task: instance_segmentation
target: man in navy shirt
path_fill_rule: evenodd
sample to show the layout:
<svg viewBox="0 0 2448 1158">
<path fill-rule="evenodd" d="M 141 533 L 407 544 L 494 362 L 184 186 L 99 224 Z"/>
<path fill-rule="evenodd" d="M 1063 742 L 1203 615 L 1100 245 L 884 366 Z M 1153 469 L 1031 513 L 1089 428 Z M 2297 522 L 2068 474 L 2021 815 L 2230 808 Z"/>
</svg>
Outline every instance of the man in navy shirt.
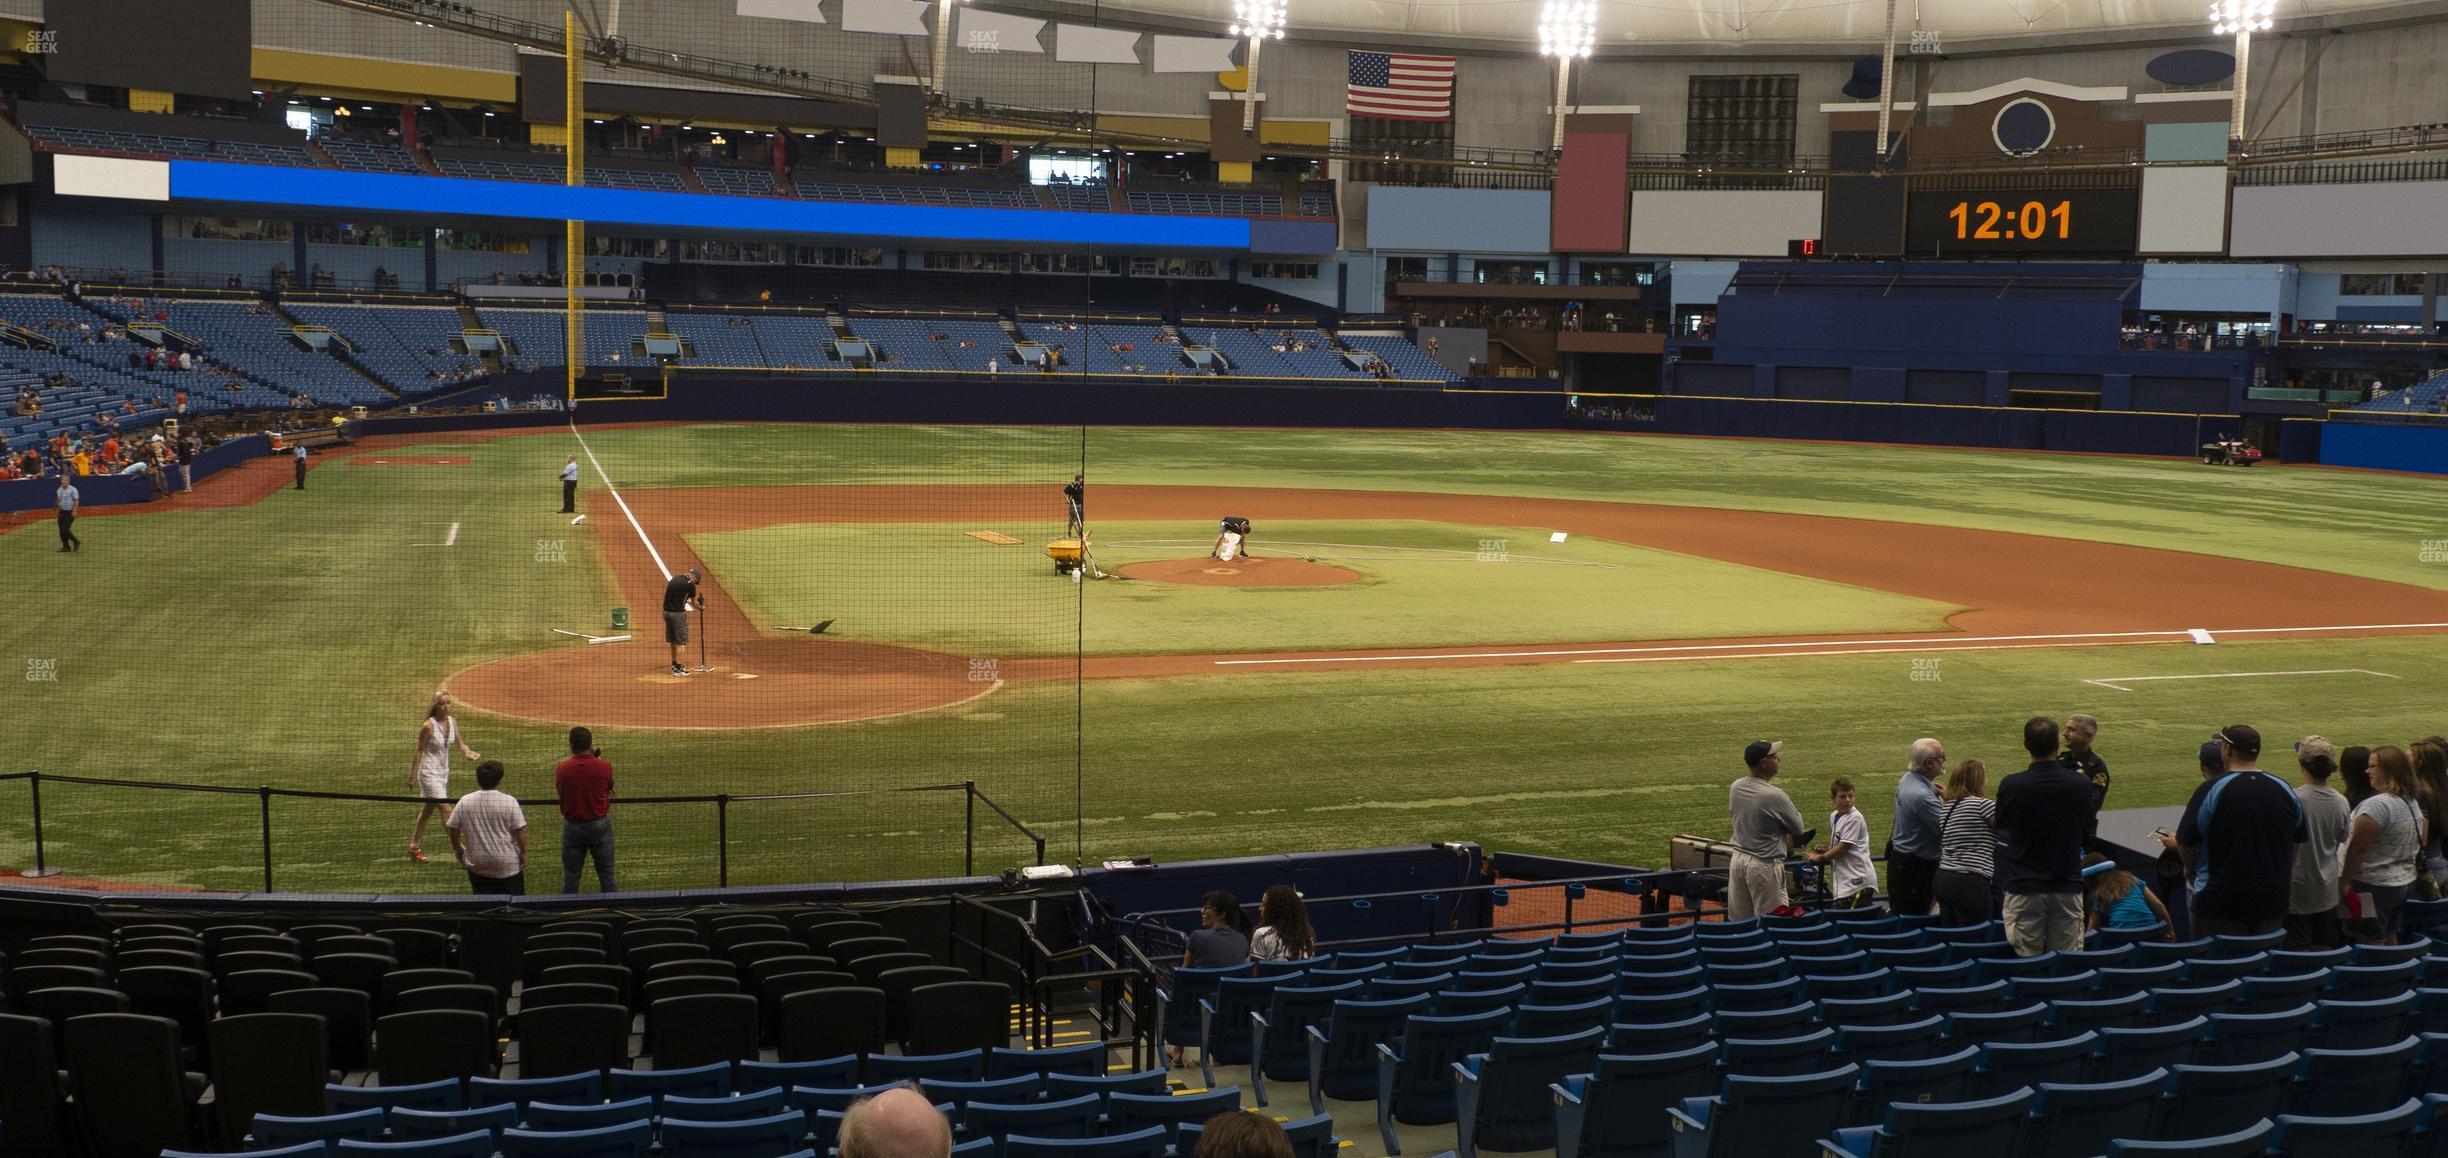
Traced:
<svg viewBox="0 0 2448 1158">
<path fill-rule="evenodd" d="M 2051 717 L 2034 717 L 2025 724 L 2024 746 L 2033 761 L 2027 769 L 2004 778 L 1997 792 L 1995 822 L 2007 843 L 1996 863 L 1998 883 L 2004 893 L 2003 914 L 2007 941 L 2019 956 L 2082 949 L 2083 931 L 2081 859 L 2094 790 L 2088 778 L 2058 761 L 2060 728 Z"/>
<path fill-rule="evenodd" d="M 2162 842 L 2181 853 L 2191 897 L 2193 936 L 2262 934 L 2280 929 L 2287 913 L 2294 856 L 2309 834 L 2300 803 L 2285 780 L 2257 768 L 2262 738 L 2250 725 L 2234 724 L 2220 730 L 2213 739 L 2221 746 L 2224 773 L 2206 780 L 2193 793 L 2174 836 Z"/>
</svg>

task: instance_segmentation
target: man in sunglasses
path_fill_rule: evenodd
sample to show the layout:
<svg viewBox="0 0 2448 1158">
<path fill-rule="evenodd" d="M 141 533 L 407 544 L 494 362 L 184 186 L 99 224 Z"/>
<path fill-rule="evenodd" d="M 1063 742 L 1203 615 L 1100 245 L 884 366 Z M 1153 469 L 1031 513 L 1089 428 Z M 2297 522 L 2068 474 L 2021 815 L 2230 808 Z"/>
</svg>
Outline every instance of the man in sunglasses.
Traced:
<svg viewBox="0 0 2448 1158">
<path fill-rule="evenodd" d="M 2193 793 L 2174 836 L 2161 839 L 2182 857 L 2191 898 L 2192 936 L 2253 935 L 2280 930 L 2287 912 L 2294 856 L 2309 834 L 2302 806 L 2288 782 L 2257 767 L 2262 737 L 2251 725 L 2235 724 L 2219 730 L 2213 737 L 2222 752 L 2223 773 L 2205 780 Z"/>
</svg>

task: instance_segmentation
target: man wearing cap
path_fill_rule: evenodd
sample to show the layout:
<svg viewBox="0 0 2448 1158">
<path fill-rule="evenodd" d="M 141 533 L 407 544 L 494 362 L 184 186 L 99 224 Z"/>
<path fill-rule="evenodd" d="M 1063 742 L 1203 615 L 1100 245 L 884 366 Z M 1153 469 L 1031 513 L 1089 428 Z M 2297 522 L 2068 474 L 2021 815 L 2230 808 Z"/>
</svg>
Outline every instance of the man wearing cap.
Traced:
<svg viewBox="0 0 2448 1158">
<path fill-rule="evenodd" d="M 2232 724 L 2213 735 L 2222 750 L 2223 774 L 2205 781 L 2192 794 L 2176 832 L 2161 842 L 2181 855 L 2191 896 L 2192 936 L 2253 935 L 2279 930 L 2288 912 L 2296 848 L 2310 838 L 2303 805 L 2283 779 L 2257 768 L 2262 738 L 2250 725 Z"/>
<path fill-rule="evenodd" d="M 1749 772 L 1730 787 L 1731 842 L 1735 848 L 1729 872 L 1725 919 L 1744 920 L 1787 904 L 1785 859 L 1793 844 L 1806 834 L 1804 822 L 1788 794 L 1771 782 L 1781 769 L 1781 742 L 1757 741 L 1748 744 L 1743 755 Z"/>
<path fill-rule="evenodd" d="M 2339 878 L 2343 865 L 2343 849 L 2351 833 L 2351 810 L 2346 798 L 2327 783 L 2337 767 L 2335 746 L 2324 737 L 2312 734 L 2294 746 L 2303 778 L 2294 791 L 2305 817 L 2308 841 L 2294 858 L 2288 909 L 2284 922 L 2286 948 L 2301 950 L 2334 948 L 2342 944 L 2339 912 Z"/>
<path fill-rule="evenodd" d="M 1995 824 L 2007 843 L 1996 863 L 1997 882 L 2003 894 L 2002 912 L 2007 940 L 2019 957 L 2083 948 L 2082 865 L 2085 824 L 2091 812 L 2092 789 L 2088 779 L 2058 761 L 2060 727 L 2051 717 L 2034 717 L 2026 722 L 2023 741 L 2032 763 L 2024 770 L 2003 778 L 1996 794 Z"/>
<path fill-rule="evenodd" d="M 703 599 L 699 588 L 700 570 L 693 567 L 670 578 L 667 583 L 662 609 L 667 642 L 670 651 L 671 675 L 682 676 L 689 674 L 680 659 L 680 649 L 689 640 L 688 613 L 692 606 L 703 607 Z"/>
</svg>

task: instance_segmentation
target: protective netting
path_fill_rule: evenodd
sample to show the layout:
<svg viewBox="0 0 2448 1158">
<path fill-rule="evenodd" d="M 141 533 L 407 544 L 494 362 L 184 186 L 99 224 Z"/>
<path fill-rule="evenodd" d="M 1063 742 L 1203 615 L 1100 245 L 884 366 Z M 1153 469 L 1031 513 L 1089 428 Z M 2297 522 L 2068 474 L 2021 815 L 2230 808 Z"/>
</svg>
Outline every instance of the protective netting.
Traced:
<svg viewBox="0 0 2448 1158">
<path fill-rule="evenodd" d="M 293 455 L 260 456 L 200 482 L 197 492 L 124 508 L 87 507 L 75 554 L 58 554 L 49 510 L 13 514 L 0 553 L 42 579 L 0 628 L 0 651 L 25 669 L 2 697 L 13 771 L 38 770 L 44 862 L 79 877 L 212 888 L 263 887 L 291 891 L 465 892 L 440 815 L 430 818 L 421 865 L 409 857 L 422 723 L 438 689 L 455 696 L 445 800 L 476 790 L 474 758 L 499 761 L 528 821 L 528 892 L 559 890 L 562 822 L 553 781 L 573 725 L 586 725 L 617 776 L 612 821 L 623 890 L 952 875 L 1075 857 L 1079 846 L 1078 588 L 1047 559 L 1066 522 L 1061 487 L 1085 467 L 1080 430 L 781 425 L 623 425 L 616 402 L 582 408 L 582 425 L 391 434 L 310 449 L 300 491 Z M 0 859 L 33 864 L 34 785 L 0 783 Z M 667 576 L 699 571 L 704 604 L 685 611 L 686 644 L 666 643 Z M 563 470 L 579 474 L 574 512 L 561 512 Z M 77 479 L 98 498 L 111 482 Z"/>
</svg>

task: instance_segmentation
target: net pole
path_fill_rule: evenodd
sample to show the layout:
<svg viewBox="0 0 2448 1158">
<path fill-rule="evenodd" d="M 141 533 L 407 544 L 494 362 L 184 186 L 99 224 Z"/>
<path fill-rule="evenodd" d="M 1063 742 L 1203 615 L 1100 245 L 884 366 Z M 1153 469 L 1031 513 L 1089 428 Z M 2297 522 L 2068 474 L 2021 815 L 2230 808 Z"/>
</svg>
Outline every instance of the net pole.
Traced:
<svg viewBox="0 0 2448 1158">
<path fill-rule="evenodd" d="M 565 221 L 564 274 L 566 324 L 565 401 L 575 404 L 578 383 L 584 367 L 583 318 L 580 290 L 584 265 L 585 232 L 583 222 L 575 218 Z M 579 24 L 574 10 L 564 9 L 565 121 L 565 185 L 572 187 L 584 186 L 583 127 L 583 97 L 584 71 Z"/>
</svg>

